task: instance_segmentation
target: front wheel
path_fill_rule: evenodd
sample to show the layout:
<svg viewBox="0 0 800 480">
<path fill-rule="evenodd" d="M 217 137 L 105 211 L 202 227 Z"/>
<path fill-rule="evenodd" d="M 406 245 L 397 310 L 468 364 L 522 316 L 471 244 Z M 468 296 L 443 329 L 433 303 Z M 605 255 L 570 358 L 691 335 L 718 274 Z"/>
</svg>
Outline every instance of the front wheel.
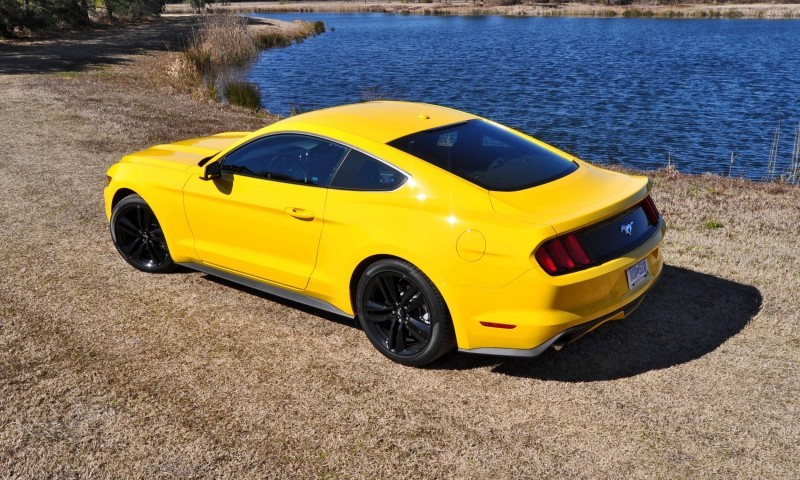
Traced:
<svg viewBox="0 0 800 480">
<path fill-rule="evenodd" d="M 430 363 L 450 351 L 455 346 L 455 336 L 447 308 L 443 298 L 431 281 L 418 269 L 409 263 L 398 259 L 385 259 L 373 263 L 363 274 L 358 284 L 356 300 L 359 323 L 371 342 L 383 355 L 396 362 L 411 366 L 420 366 Z"/>
<path fill-rule="evenodd" d="M 140 270 L 151 273 L 164 273 L 173 270 L 176 266 L 169 253 L 163 231 L 155 215 L 147 203 L 138 195 L 133 194 L 124 198 L 113 209 L 110 224 L 112 239 L 120 255 L 131 265 Z"/>
</svg>

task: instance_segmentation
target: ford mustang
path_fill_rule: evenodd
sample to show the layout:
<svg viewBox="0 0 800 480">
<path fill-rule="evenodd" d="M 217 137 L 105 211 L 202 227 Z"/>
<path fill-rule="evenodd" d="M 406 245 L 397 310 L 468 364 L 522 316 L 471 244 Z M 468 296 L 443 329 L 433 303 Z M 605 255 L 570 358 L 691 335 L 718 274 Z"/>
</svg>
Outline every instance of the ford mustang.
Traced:
<svg viewBox="0 0 800 480">
<path fill-rule="evenodd" d="M 411 366 L 425 365 L 456 348 L 463 352 L 530 357 L 564 346 L 608 321 L 623 319 L 637 307 L 663 270 L 661 248 L 666 225 L 650 196 L 649 179 L 601 169 L 531 137 L 478 116 L 439 106 L 406 102 L 371 102 L 325 109 L 290 117 L 254 132 L 230 132 L 153 147 L 127 156 L 109 168 L 104 198 L 112 240 L 123 259 L 137 269 L 152 273 L 168 272 L 181 265 L 336 314 L 356 318 L 371 343 L 389 359 Z"/>
</svg>

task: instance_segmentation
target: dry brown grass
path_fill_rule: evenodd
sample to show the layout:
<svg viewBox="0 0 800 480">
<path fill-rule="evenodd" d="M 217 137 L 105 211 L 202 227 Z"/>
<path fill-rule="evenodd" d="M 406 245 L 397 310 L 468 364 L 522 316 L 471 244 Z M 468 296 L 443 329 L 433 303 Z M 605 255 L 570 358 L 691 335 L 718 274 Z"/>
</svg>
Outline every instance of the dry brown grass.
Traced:
<svg viewBox="0 0 800 480">
<path fill-rule="evenodd" d="M 187 51 L 189 58 L 218 65 L 225 64 L 240 64 L 254 58 L 261 49 L 285 45 L 324 32 L 324 24 L 317 22 L 323 26 L 320 32 L 314 22 L 302 21 L 287 22 L 272 20 L 249 19 L 245 17 L 224 14 L 208 16 L 194 33 Z M 281 40 L 267 44 L 259 39 L 266 35 Z"/>
<path fill-rule="evenodd" d="M 793 478 L 799 469 L 800 308 L 800 189 L 788 186 L 665 172 L 654 173 L 655 197 L 671 228 L 664 249 L 669 266 L 657 288 L 633 318 L 607 326 L 563 351 L 527 361 L 451 355 L 430 369 L 408 369 L 385 360 L 353 325 L 196 274 L 146 275 L 127 266 L 112 247 L 102 209 L 103 171 L 125 153 L 157 143 L 230 130 L 252 130 L 273 120 L 222 105 L 199 101 L 162 82 L 169 54 L 161 54 L 82 73 L 0 75 L 0 134 L 4 140 L 0 176 L 0 441 L 0 476 L 30 478 L 56 477 L 239 478 L 524 478 L 543 477 L 596 478 Z M 722 228 L 706 229 L 709 221 L 721 222 Z"/>
<path fill-rule="evenodd" d="M 246 18 L 233 15 L 218 15 L 209 17 L 195 34 L 188 52 L 200 57 L 206 57 L 211 62 L 219 64 L 240 64 L 254 57 L 259 52 L 256 43 L 248 27 Z"/>
</svg>

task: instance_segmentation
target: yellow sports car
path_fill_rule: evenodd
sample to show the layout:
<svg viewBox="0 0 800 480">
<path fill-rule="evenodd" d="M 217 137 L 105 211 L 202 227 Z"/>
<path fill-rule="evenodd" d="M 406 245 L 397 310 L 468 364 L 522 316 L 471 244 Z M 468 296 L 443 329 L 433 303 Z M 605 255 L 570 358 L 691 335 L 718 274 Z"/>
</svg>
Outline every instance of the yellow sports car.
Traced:
<svg viewBox="0 0 800 480">
<path fill-rule="evenodd" d="M 127 156 L 108 170 L 104 198 L 112 239 L 123 259 L 145 272 L 165 272 L 182 265 L 317 308 L 357 319 L 370 341 L 384 356 L 406 365 L 423 366 L 455 348 L 465 352 L 529 357 L 563 346 L 608 321 L 623 318 L 635 309 L 659 276 L 663 263 L 660 247 L 666 226 L 649 194 L 649 179 L 600 169 L 526 135 L 475 115 L 433 105 L 401 102 L 371 102 L 325 109 L 288 118 L 254 132 L 233 132 L 157 146 Z"/>
</svg>

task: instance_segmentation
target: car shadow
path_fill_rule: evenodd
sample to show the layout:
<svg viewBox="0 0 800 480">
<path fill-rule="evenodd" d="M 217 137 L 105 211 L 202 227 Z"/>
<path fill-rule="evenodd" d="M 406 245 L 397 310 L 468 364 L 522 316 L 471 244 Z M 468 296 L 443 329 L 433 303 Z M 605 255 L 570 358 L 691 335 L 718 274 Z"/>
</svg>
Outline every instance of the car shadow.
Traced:
<svg viewBox="0 0 800 480">
<path fill-rule="evenodd" d="M 24 74 L 80 71 L 99 66 L 126 63 L 130 61 L 129 55 L 144 53 L 149 50 L 178 50 L 185 46 L 194 29 L 198 27 L 198 19 L 193 16 L 163 17 L 157 20 L 126 26 L 97 27 L 88 31 L 63 34 L 53 38 L 34 41 L 13 41 L 0 45 L 0 74 Z"/>
<path fill-rule="evenodd" d="M 757 288 L 682 268 L 666 265 L 658 283 L 635 312 L 625 320 L 610 322 L 558 352 L 551 349 L 536 358 L 497 357 L 454 352 L 431 364 L 426 368 L 450 370 L 464 370 L 490 367 L 494 372 L 520 377 L 569 382 L 605 381 L 634 376 L 649 371 L 667 368 L 697 359 L 714 350 L 742 330 L 759 311 L 763 298 Z M 203 275 L 207 280 L 257 296 L 351 328 L 360 329 L 356 320 L 327 312 L 210 275 Z M 176 273 L 189 273 L 194 271 L 181 267 Z"/>
<path fill-rule="evenodd" d="M 610 322 L 558 352 L 550 349 L 538 357 L 529 359 L 493 357 L 461 353 L 444 357 L 430 368 L 458 370 L 491 367 L 493 371 L 513 376 L 570 382 L 604 381 L 633 376 L 653 370 L 663 369 L 695 360 L 716 349 L 743 329 L 759 310 L 762 303 L 762 296 L 756 288 L 679 267 L 665 266 L 660 280 L 636 312 L 622 321 Z"/>
</svg>

